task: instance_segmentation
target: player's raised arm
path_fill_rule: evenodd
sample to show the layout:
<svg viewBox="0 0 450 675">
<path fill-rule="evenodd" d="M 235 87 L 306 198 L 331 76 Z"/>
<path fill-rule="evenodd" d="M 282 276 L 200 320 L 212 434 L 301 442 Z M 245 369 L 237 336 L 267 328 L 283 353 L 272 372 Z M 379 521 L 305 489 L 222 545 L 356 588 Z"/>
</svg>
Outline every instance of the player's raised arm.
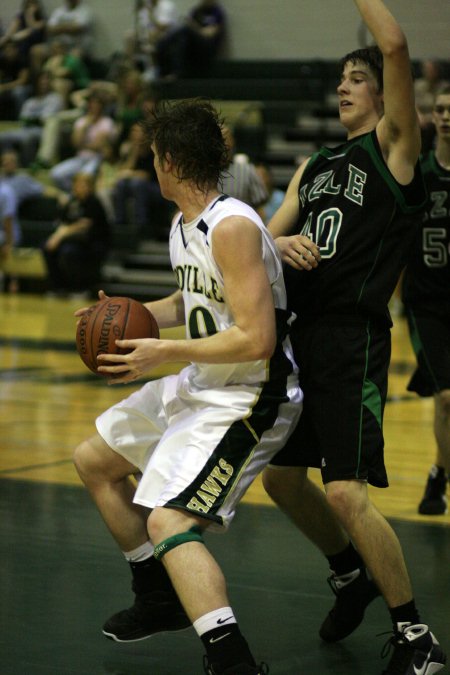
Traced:
<svg viewBox="0 0 450 675">
<path fill-rule="evenodd" d="M 413 168 L 420 154 L 420 129 L 415 107 L 413 81 L 407 41 L 402 29 L 382 0 L 354 0 L 367 27 L 373 36 L 383 55 L 383 70 L 384 114 L 377 127 L 377 134 L 384 155 L 390 169 L 399 182 L 405 184 L 411 180 Z"/>
</svg>

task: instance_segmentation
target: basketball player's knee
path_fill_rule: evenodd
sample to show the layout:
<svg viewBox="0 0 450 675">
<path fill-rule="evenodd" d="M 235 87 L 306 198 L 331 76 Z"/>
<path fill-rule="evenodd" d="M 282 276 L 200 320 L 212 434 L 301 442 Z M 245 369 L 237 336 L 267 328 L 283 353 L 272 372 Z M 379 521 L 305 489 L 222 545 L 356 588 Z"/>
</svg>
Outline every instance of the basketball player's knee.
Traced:
<svg viewBox="0 0 450 675">
<path fill-rule="evenodd" d="M 78 473 L 83 482 L 86 483 L 90 475 L 95 469 L 92 456 L 93 454 L 92 447 L 89 441 L 84 441 L 76 447 L 73 456 L 73 462 Z"/>
<path fill-rule="evenodd" d="M 358 519 L 366 508 L 367 500 L 357 485 L 353 485 L 354 481 L 337 481 L 326 486 L 326 495 L 328 504 L 341 522 L 348 524 L 353 520 Z"/>
<path fill-rule="evenodd" d="M 198 520 L 176 510 L 162 507 L 156 507 L 150 514 L 147 523 L 147 528 L 150 539 L 155 546 L 155 558 L 160 559 L 169 551 L 183 544 L 194 541 L 204 543 L 201 534 L 203 528 L 199 525 Z"/>
</svg>

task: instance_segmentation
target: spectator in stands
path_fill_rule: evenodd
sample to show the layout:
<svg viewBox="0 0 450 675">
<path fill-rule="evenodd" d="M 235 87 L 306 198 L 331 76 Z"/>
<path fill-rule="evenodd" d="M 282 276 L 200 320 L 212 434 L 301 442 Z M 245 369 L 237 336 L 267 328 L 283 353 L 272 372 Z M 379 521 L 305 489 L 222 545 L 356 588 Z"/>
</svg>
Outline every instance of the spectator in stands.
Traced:
<svg viewBox="0 0 450 675">
<path fill-rule="evenodd" d="M 9 41 L 2 47 L 0 54 L 0 119 L 5 120 L 17 120 L 22 106 L 30 91 L 29 80 L 30 82 L 30 72 L 25 58 L 21 53 L 18 46 L 15 42 Z"/>
<path fill-rule="evenodd" d="M 117 87 L 116 83 L 101 81 L 90 82 L 89 88 L 74 90 L 70 95 L 71 106 L 48 118 L 45 122 L 36 159 L 32 164 L 30 168 L 33 172 L 50 168 L 60 161 L 62 154 L 68 149 L 64 147 L 65 137 L 69 136 L 75 122 L 87 112 L 89 96 L 97 93 L 103 98 L 105 114 L 113 110 L 117 94 Z"/>
<path fill-rule="evenodd" d="M 6 259 L 9 255 L 12 248 L 20 242 L 21 234 L 19 222 L 17 216 L 17 204 L 13 190 L 5 181 L 0 180 L 0 261 Z"/>
<path fill-rule="evenodd" d="M 72 145 L 76 152 L 74 156 L 54 166 L 51 171 L 51 177 L 56 186 L 67 192 L 71 191 L 72 182 L 74 175 L 81 172 L 93 175 L 98 173 L 102 160 L 105 155 L 109 156 L 116 137 L 116 129 L 114 121 L 110 116 L 104 114 L 105 100 L 101 92 L 92 91 L 88 99 L 88 106 L 86 114 L 77 119 L 74 125 L 71 139 Z"/>
<path fill-rule="evenodd" d="M 44 62 L 50 55 L 50 46 L 54 39 L 64 43 L 68 51 L 76 53 L 80 58 L 89 57 L 92 43 L 93 15 L 91 9 L 81 0 L 65 0 L 62 5 L 58 7 L 51 13 L 46 26 L 47 42 L 39 45 L 32 47 L 30 54 L 33 72 L 39 72 Z"/>
<path fill-rule="evenodd" d="M 42 70 L 47 73 L 51 78 L 53 89 L 61 95 L 64 101 L 65 107 L 68 107 L 69 101 L 69 93 L 74 90 L 79 90 L 87 88 L 90 82 L 90 78 L 88 68 L 81 58 L 73 51 L 69 51 L 66 45 L 60 40 L 56 40 L 51 43 L 49 59 L 48 57 L 42 66 Z"/>
<path fill-rule="evenodd" d="M 59 295 L 84 293 L 89 294 L 93 286 L 97 283 L 100 276 L 101 266 L 110 248 L 110 228 L 104 208 L 95 191 L 95 178 L 91 175 L 80 173 L 74 176 L 71 197 L 62 210 L 54 232 L 43 245 L 43 252 L 47 267 L 50 291 Z"/>
<path fill-rule="evenodd" d="M 135 122 L 143 119 L 142 101 L 144 89 L 144 84 L 142 76 L 140 72 L 133 69 L 124 72 L 118 84 L 115 107 L 114 116 L 118 129 L 118 136 L 117 140 L 118 146 L 128 138 L 131 129 Z"/>
<path fill-rule="evenodd" d="M 8 130 L 0 133 L 0 148 L 14 147 L 19 150 L 22 165 L 26 167 L 34 160 L 42 134 L 43 125 L 48 118 L 63 109 L 64 101 L 60 94 L 52 90 L 50 77 L 46 72 L 42 72 L 37 79 L 35 95 L 27 99 L 22 106 L 19 117 L 22 124 L 19 128 Z"/>
<path fill-rule="evenodd" d="M 177 7 L 172 0 L 141 0 L 137 3 L 135 20 L 136 30 L 125 35 L 125 47 L 126 53 L 135 64 L 146 73 L 146 78 L 152 79 L 154 72 L 154 55 L 160 41 L 168 36 L 177 26 L 179 18 Z"/>
<path fill-rule="evenodd" d="M 224 39 L 226 22 L 225 12 L 220 3 L 215 0 L 200 0 L 190 13 L 181 27 L 160 41 L 156 53 L 156 59 L 159 69 L 159 77 L 177 77 L 207 72 L 217 55 Z"/>
<path fill-rule="evenodd" d="M 230 154 L 230 163 L 228 168 L 222 179 L 221 187 L 221 191 L 225 194 L 243 201 L 254 208 L 263 219 L 264 213 L 263 206 L 267 200 L 268 195 L 265 186 L 254 165 L 245 154 L 235 152 L 235 140 L 231 129 L 227 126 L 223 126 L 223 132 Z"/>
<path fill-rule="evenodd" d="M 39 0 L 23 0 L 21 9 L 16 15 L 10 23 L 5 33 L 0 39 L 0 49 L 9 41 L 16 43 L 22 56 L 28 61 L 29 52 L 32 46 L 36 44 L 42 44 L 45 40 L 45 30 L 46 20 L 44 11 Z"/>
<path fill-rule="evenodd" d="M 273 175 L 268 165 L 261 163 L 256 165 L 257 172 L 263 182 L 267 192 L 268 198 L 262 206 L 262 218 L 265 223 L 268 224 L 272 217 L 281 205 L 285 196 L 285 191 L 275 187 Z"/>
<path fill-rule="evenodd" d="M 20 170 L 20 165 L 18 155 L 14 150 L 7 150 L 2 152 L 0 160 L 1 172 L 1 182 L 8 185 L 13 191 L 15 198 L 18 211 L 21 205 L 28 200 L 37 197 L 41 197 L 45 196 L 59 199 L 63 194 L 53 186 L 48 186 L 35 179 L 26 172 Z"/>
<path fill-rule="evenodd" d="M 21 235 L 21 231 L 17 213 L 17 205 L 13 190 L 5 181 L 0 180 L 0 271 L 1 271 L 11 254 L 13 247 L 20 243 Z M 9 292 L 16 292 L 18 289 L 18 282 L 16 278 L 13 278 L 6 273 L 2 277 L 2 283 Z"/>
<path fill-rule="evenodd" d="M 112 190 L 112 198 L 116 224 L 125 224 L 131 222 L 144 238 L 158 238 L 165 236 L 164 225 L 169 225 L 169 215 L 166 200 L 162 197 L 157 177 L 153 166 L 154 156 L 150 147 L 144 143 L 145 137 L 141 123 L 135 123 L 130 131 L 129 138 L 121 147 L 121 163 Z M 163 222 L 158 221 L 162 218 Z"/>
</svg>

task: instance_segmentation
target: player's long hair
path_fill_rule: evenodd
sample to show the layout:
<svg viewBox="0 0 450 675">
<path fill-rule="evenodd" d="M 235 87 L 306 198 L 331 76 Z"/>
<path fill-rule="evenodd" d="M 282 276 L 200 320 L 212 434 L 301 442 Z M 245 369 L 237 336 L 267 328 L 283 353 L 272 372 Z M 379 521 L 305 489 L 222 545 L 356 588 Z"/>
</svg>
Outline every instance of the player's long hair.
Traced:
<svg viewBox="0 0 450 675">
<path fill-rule="evenodd" d="M 161 101 L 147 120 L 143 124 L 147 141 L 154 146 L 158 159 L 162 160 L 169 155 L 176 169 L 178 180 L 192 182 L 201 192 L 216 188 L 220 182 L 222 174 L 227 168 L 229 163 L 229 151 L 222 133 L 223 121 L 211 103 L 204 99 L 188 99 L 176 103 Z"/>
<path fill-rule="evenodd" d="M 354 65 L 358 63 L 363 63 L 367 65 L 375 77 L 377 82 L 379 92 L 383 92 L 383 56 L 381 51 L 378 46 L 374 45 L 372 46 L 352 51 L 343 57 L 340 61 L 341 73 L 344 69 L 345 65 L 349 62 Z"/>
</svg>

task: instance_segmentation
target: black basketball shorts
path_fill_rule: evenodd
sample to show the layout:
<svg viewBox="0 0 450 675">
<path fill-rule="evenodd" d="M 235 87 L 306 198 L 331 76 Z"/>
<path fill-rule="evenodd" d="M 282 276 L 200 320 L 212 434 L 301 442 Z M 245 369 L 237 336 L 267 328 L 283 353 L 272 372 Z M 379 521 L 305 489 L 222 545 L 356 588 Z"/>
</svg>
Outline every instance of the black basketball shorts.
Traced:
<svg viewBox="0 0 450 675">
<path fill-rule="evenodd" d="M 321 468 L 323 483 L 337 480 L 360 479 L 379 487 L 387 487 L 388 483 L 384 461 L 383 415 L 387 393 L 387 381 L 391 347 L 390 331 L 388 327 L 373 324 L 364 318 L 353 317 L 333 321 L 328 318 L 296 321 L 291 336 L 295 356 L 300 372 L 300 383 L 304 393 L 304 407 L 299 421 L 287 444 L 271 461 L 272 467 L 300 466 Z"/>
<path fill-rule="evenodd" d="M 417 367 L 407 387 L 408 391 L 413 391 L 424 397 L 431 396 L 445 389 L 450 389 L 450 314 L 432 307 L 426 308 L 414 308 L 405 306 L 411 341 L 417 360 Z"/>
</svg>

